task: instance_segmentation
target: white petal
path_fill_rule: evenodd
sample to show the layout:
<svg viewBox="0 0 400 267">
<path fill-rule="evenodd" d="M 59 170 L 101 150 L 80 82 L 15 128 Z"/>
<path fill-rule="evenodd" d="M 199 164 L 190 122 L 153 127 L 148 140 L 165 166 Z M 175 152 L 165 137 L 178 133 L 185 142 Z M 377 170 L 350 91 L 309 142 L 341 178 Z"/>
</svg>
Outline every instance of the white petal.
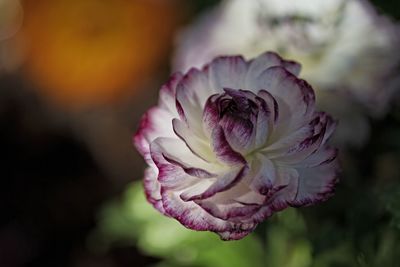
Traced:
<svg viewBox="0 0 400 267">
<path fill-rule="evenodd" d="M 213 60 L 210 64 L 206 66 L 206 70 L 208 73 L 210 81 L 210 87 L 213 88 L 215 92 L 222 92 L 223 88 L 240 89 L 244 89 L 245 82 L 245 78 L 247 71 L 247 64 L 241 56 L 235 56 L 231 57 L 219 57 Z"/>
</svg>

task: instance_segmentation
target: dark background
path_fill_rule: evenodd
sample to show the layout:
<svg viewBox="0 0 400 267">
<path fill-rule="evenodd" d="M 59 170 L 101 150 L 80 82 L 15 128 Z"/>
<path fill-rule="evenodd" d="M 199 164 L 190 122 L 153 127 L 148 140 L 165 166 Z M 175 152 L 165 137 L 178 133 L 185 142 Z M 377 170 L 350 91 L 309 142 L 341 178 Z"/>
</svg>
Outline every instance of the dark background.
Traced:
<svg viewBox="0 0 400 267">
<path fill-rule="evenodd" d="M 142 266 L 157 262 L 157 259 L 144 256 L 133 246 L 114 247 L 107 253 L 95 253 L 88 250 L 86 246 L 88 234 L 95 228 L 98 211 L 102 204 L 108 200 L 119 196 L 129 182 L 140 179 L 144 165 L 131 143 L 130 135 L 134 133 L 140 116 L 151 105 L 155 103 L 155 97 L 160 86 L 168 77 L 171 52 L 173 48 L 172 39 L 155 41 L 165 42 L 168 52 L 163 55 L 148 75 L 156 78 L 141 83 L 135 95 L 130 95 L 108 105 L 97 105 L 76 109 L 59 105 L 47 100 L 35 88 L 39 86 L 28 77 L 23 66 L 14 71 L 0 74 L 0 173 L 1 177 L 0 190 L 0 267 L 57 267 L 109 267 Z M 174 32 L 184 25 L 189 23 L 202 10 L 219 1 L 179 1 L 181 18 L 174 26 Z M 372 143 L 362 150 L 353 152 L 360 156 L 357 165 L 364 168 L 366 173 L 371 167 L 372 153 L 379 153 L 383 148 Z M 393 116 L 389 116 L 375 125 L 372 138 L 384 140 L 386 130 L 398 122 Z M 395 18 L 400 18 L 400 4 L 396 1 L 375 1 L 379 9 Z"/>
</svg>

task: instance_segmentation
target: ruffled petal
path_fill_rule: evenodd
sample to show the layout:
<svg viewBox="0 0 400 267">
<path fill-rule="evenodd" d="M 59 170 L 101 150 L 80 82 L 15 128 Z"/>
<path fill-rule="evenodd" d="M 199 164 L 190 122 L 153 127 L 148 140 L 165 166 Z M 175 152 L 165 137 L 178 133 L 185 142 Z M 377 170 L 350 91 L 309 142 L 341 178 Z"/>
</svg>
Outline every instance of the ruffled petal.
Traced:
<svg viewBox="0 0 400 267">
<path fill-rule="evenodd" d="M 276 178 L 271 189 L 268 194 L 262 207 L 247 220 L 248 223 L 254 223 L 256 224 L 261 222 L 275 213 L 289 207 L 289 202 L 295 198 L 297 190 L 299 173 L 296 169 L 292 168 L 286 168 L 276 167 Z"/>
<path fill-rule="evenodd" d="M 251 162 L 251 171 L 246 179 L 246 180 L 249 185 L 249 187 L 260 194 L 265 195 L 269 194 L 271 189 L 272 189 L 276 179 L 277 173 L 273 162 L 264 155 L 260 153 L 256 154 Z"/>
<path fill-rule="evenodd" d="M 161 87 L 159 95 L 158 106 L 166 110 L 167 110 L 176 117 L 178 116 L 175 104 L 176 88 L 178 84 L 181 80 L 183 76 L 182 73 L 178 72 L 172 75 L 167 83 L 166 83 Z"/>
<path fill-rule="evenodd" d="M 157 176 L 158 176 L 154 168 L 148 167 L 145 171 L 144 181 L 143 182 L 145 194 L 147 199 L 157 210 L 163 214 L 165 213 L 162 203 L 161 194 L 160 195 L 161 186 L 159 182 L 157 180 Z"/>
<path fill-rule="evenodd" d="M 255 100 L 259 108 L 258 109 L 255 125 L 254 136 L 252 144 L 252 148 L 255 149 L 265 146 L 270 133 L 273 131 L 274 112 L 274 106 L 268 105 L 264 99 L 257 96 Z"/>
<path fill-rule="evenodd" d="M 279 128 L 275 130 L 277 136 L 282 135 L 290 131 L 298 128 L 309 120 L 314 111 L 315 101 L 315 96 L 311 87 L 303 80 L 299 79 L 282 67 L 271 67 L 263 72 L 259 77 L 259 78 L 253 81 L 252 88 L 259 90 L 263 89 L 269 92 L 277 101 L 279 108 L 279 116 L 278 120 Z"/>
<path fill-rule="evenodd" d="M 172 186 L 187 186 L 199 182 L 199 178 L 208 178 L 215 177 L 223 168 L 217 164 L 209 163 L 198 157 L 190 151 L 184 142 L 176 138 L 168 138 L 160 137 L 151 143 L 151 155 L 153 160 L 159 171 L 158 179 L 163 185 L 167 183 Z"/>
<path fill-rule="evenodd" d="M 252 85 L 254 81 L 258 79 L 263 72 L 269 68 L 278 66 L 283 67 L 297 77 L 300 72 L 302 66 L 296 62 L 292 61 L 283 60 L 280 56 L 273 52 L 267 52 L 253 59 L 249 62 L 248 72 L 247 72 L 245 84 L 248 85 Z M 249 86 L 244 88 L 246 89 L 253 88 Z"/>
<path fill-rule="evenodd" d="M 249 119 L 233 114 L 234 115 L 226 115 L 219 121 L 219 125 L 220 125 L 224 132 L 225 137 L 230 146 L 235 150 L 241 153 L 244 153 L 250 149 L 254 143 L 255 136 L 256 132 L 255 127 L 256 119 L 255 115 L 252 121 Z"/>
<path fill-rule="evenodd" d="M 266 147 L 263 151 L 272 157 L 276 157 L 277 155 L 281 155 L 288 151 L 293 147 L 300 143 L 304 140 L 313 136 L 314 132 L 314 128 L 312 125 L 308 124 L 282 137 Z"/>
<path fill-rule="evenodd" d="M 233 165 L 242 165 L 246 163 L 246 161 L 244 157 L 239 153 L 232 149 L 232 148 L 226 139 L 225 134 L 221 126 L 216 126 L 212 132 L 211 141 L 213 148 L 214 152 L 219 160 L 224 163 L 226 164 Z"/>
<path fill-rule="evenodd" d="M 206 73 L 195 68 L 191 68 L 181 79 L 179 83 L 180 90 L 184 90 L 186 97 L 193 101 L 196 105 L 200 106 L 200 112 L 209 96 L 216 93 L 213 87 L 209 86 L 209 78 Z"/>
<path fill-rule="evenodd" d="M 339 168 L 336 160 L 331 160 L 321 164 L 313 168 L 301 168 L 297 169 L 300 175 L 299 182 L 296 195 L 294 199 L 288 203 L 292 206 L 296 206 L 294 207 L 310 205 L 317 202 L 322 202 L 331 197 L 334 192 L 335 185 L 338 181 L 338 172 Z"/>
<path fill-rule="evenodd" d="M 244 204 L 239 202 L 231 201 L 231 203 L 221 203 L 215 202 L 211 200 L 197 200 L 196 203 L 202 208 L 213 216 L 225 220 L 230 220 L 243 221 L 246 219 L 251 218 L 251 216 L 261 209 L 262 205 L 252 204 Z"/>
<path fill-rule="evenodd" d="M 277 167 L 277 178 L 273 186 L 274 192 L 270 196 L 266 202 L 266 205 L 269 206 L 272 211 L 279 211 L 287 207 L 289 202 L 295 199 L 298 189 L 299 179 L 300 175 L 297 169 L 287 167 Z"/>
<path fill-rule="evenodd" d="M 190 201 L 209 198 L 220 192 L 225 191 L 231 188 L 241 181 L 243 177 L 247 174 L 248 168 L 245 164 L 242 166 L 238 166 L 234 167 L 219 175 L 216 180 L 212 183 L 207 181 L 209 183 L 202 183 L 193 187 L 181 194 L 181 198 L 185 201 Z"/>
<path fill-rule="evenodd" d="M 220 219 L 213 216 L 193 202 L 185 202 L 181 200 L 177 192 L 166 190 L 162 190 L 162 201 L 166 214 L 178 220 L 184 226 L 191 229 L 201 231 L 213 231 L 220 235 L 223 240 L 233 240 L 242 238 L 254 230 L 255 224 L 237 223 Z"/>
<path fill-rule="evenodd" d="M 150 143 L 155 139 L 160 136 L 169 137 L 174 137 L 175 135 L 172 127 L 172 123 L 165 123 L 167 122 L 171 122 L 174 117 L 170 112 L 164 109 L 157 107 L 153 107 L 146 112 L 141 119 L 139 128 L 137 132 L 133 138 L 133 142 L 137 149 L 144 158 L 148 164 L 152 164 L 150 153 Z"/>
<path fill-rule="evenodd" d="M 218 218 L 226 220 L 228 219 L 243 222 L 247 221 L 250 217 L 260 209 L 266 197 L 253 191 L 242 181 L 236 186 L 226 191 L 218 193 L 210 198 L 203 200 L 196 200 L 195 202 L 209 213 Z"/>
<path fill-rule="evenodd" d="M 180 223 L 189 228 L 194 230 L 203 231 L 207 230 L 217 232 L 221 232 L 228 231 L 231 225 L 228 221 L 225 221 L 214 217 L 201 208 L 196 203 L 192 202 L 184 202 L 180 197 L 180 192 L 166 189 L 161 189 L 162 200 L 163 206 L 165 211 L 168 215 L 177 219 Z"/>
<path fill-rule="evenodd" d="M 270 114 L 270 118 L 273 119 L 273 122 L 276 123 L 279 116 L 279 108 L 278 104 L 276 100 L 268 91 L 264 90 L 259 90 L 257 94 L 258 97 L 262 98 L 265 102 L 268 108 L 269 114 Z"/>
<path fill-rule="evenodd" d="M 186 124 L 181 121 L 177 119 L 173 119 L 172 123 L 173 125 L 173 129 L 177 136 L 183 141 L 193 154 L 201 158 L 205 161 L 210 162 L 215 162 L 216 158 L 209 143 L 208 143 L 201 138 L 196 135 Z"/>
<path fill-rule="evenodd" d="M 270 158 L 285 164 L 298 164 L 317 151 L 331 135 L 335 127 L 335 124 L 332 118 L 328 115 L 324 113 L 316 113 L 314 119 L 306 126 L 300 129 L 287 137 L 285 137 L 261 152 L 268 154 Z M 285 146 L 285 144 L 293 144 L 290 146 Z"/>
<path fill-rule="evenodd" d="M 309 168 L 316 167 L 321 165 L 330 163 L 331 162 L 337 158 L 338 150 L 334 148 L 328 147 L 323 147 L 316 152 L 312 154 L 300 163 L 296 165 L 294 165 L 295 167 L 304 168 Z"/>
<path fill-rule="evenodd" d="M 176 100 L 176 108 L 180 118 L 183 121 L 187 124 L 187 126 L 199 135 L 202 135 L 202 127 L 201 123 L 202 113 L 202 108 L 199 103 L 199 100 L 196 95 L 185 89 L 185 87 L 178 85 L 177 89 Z"/>
<path fill-rule="evenodd" d="M 213 130 L 218 124 L 220 118 L 219 109 L 217 105 L 217 99 L 221 96 L 217 94 L 214 94 L 209 97 L 204 107 L 203 116 L 202 123 L 203 121 L 203 130 L 207 137 L 210 138 Z"/>
<path fill-rule="evenodd" d="M 224 88 L 241 89 L 245 89 L 244 84 L 248 66 L 246 61 L 244 60 L 242 56 L 231 56 L 227 57 L 219 57 L 215 58 L 212 62 L 204 67 L 204 70 L 208 73 L 209 77 L 210 87 L 214 89 L 214 93 L 215 92 L 221 93 Z"/>
</svg>

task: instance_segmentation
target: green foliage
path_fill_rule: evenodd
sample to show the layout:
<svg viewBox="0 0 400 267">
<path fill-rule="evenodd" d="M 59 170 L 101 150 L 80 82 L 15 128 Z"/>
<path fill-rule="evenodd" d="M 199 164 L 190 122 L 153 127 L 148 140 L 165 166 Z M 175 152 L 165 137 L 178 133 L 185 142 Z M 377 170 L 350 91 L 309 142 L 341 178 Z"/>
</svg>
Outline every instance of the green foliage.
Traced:
<svg viewBox="0 0 400 267">
<path fill-rule="evenodd" d="M 274 222 L 267 226 L 266 236 L 267 240 L 266 251 L 266 257 L 267 266 L 274 267 L 284 266 L 291 267 L 305 267 L 310 266 L 312 259 L 312 246 L 306 236 L 306 226 L 302 216 L 296 209 L 288 209 L 276 215 L 278 216 Z"/>
<path fill-rule="evenodd" d="M 386 204 L 386 208 L 389 213 L 391 214 L 392 218 L 392 225 L 399 230 L 400 230 L 400 186 L 399 186 L 387 192 L 387 196 L 383 198 Z"/>
</svg>

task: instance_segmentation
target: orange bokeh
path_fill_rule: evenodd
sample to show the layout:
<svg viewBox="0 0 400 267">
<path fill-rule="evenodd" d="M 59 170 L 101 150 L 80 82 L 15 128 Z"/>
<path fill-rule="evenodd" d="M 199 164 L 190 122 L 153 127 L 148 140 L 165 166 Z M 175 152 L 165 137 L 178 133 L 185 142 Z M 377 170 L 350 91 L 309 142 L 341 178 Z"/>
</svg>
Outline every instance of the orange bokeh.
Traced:
<svg viewBox="0 0 400 267">
<path fill-rule="evenodd" d="M 155 0 L 28 0 L 23 3 L 25 15 L 23 25 L 17 40 L 22 41 L 26 47 L 26 57 L 25 68 L 26 72 L 45 96 L 64 106 L 75 107 L 98 105 L 111 103 L 131 93 L 147 78 L 152 75 L 152 71 L 164 60 L 170 47 L 172 34 L 178 22 L 177 18 L 180 11 L 175 1 Z"/>
</svg>

